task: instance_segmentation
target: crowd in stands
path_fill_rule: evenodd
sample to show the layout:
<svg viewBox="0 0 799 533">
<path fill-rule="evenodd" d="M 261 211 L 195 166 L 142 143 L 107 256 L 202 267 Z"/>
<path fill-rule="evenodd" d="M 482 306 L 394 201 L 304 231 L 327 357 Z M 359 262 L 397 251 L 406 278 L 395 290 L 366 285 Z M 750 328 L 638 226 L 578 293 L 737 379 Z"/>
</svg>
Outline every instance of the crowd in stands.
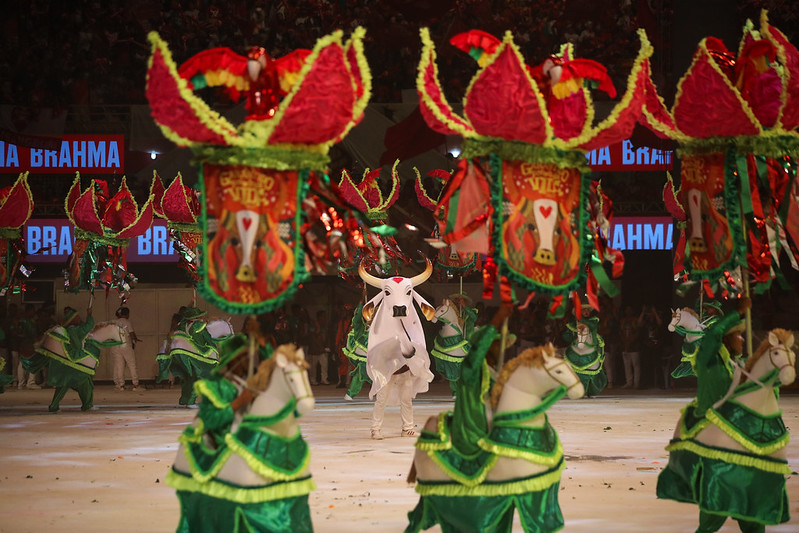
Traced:
<svg viewBox="0 0 799 533">
<path fill-rule="evenodd" d="M 453 35 L 476 27 L 500 37 L 509 29 L 529 62 L 537 65 L 566 41 L 574 42 L 580 54 L 605 63 L 614 77 L 624 76 L 637 49 L 635 1 L 622 0 L 612 10 L 590 0 L 442 0 L 435 2 L 387 0 L 280 0 L 268 1 L 242 0 L 226 2 L 215 0 L 85 0 L 67 3 L 35 0 L 10 4 L 4 8 L 0 45 L 5 52 L 0 59 L 0 103 L 34 107 L 56 107 L 73 105 L 144 104 L 144 76 L 150 49 L 146 36 L 149 31 L 158 31 L 180 62 L 209 47 L 226 46 L 243 53 L 249 45 L 263 45 L 273 57 L 280 57 L 296 48 L 311 48 L 317 38 L 340 28 L 347 32 L 360 25 L 367 29 L 366 53 L 374 78 L 374 102 L 400 101 L 402 90 L 415 87 L 415 70 L 420 48 L 419 28 L 426 25 L 439 45 L 442 76 L 453 98 L 460 99 L 475 65 L 469 56 L 444 43 Z"/>
</svg>

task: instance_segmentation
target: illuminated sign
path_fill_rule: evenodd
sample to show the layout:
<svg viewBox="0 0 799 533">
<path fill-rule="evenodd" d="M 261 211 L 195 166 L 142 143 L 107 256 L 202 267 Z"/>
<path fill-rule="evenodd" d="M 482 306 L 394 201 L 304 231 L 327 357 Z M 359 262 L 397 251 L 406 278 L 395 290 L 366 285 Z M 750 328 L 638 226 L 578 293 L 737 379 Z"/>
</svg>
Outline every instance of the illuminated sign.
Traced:
<svg viewBox="0 0 799 533">
<path fill-rule="evenodd" d="M 620 250 L 671 250 L 673 246 L 673 218 L 666 216 L 659 217 L 614 217 L 611 223 L 608 241 L 612 248 Z"/>
<path fill-rule="evenodd" d="M 594 171 L 664 171 L 672 169 L 673 151 L 647 147 L 634 148 L 630 140 L 625 141 L 587 152 L 586 156 L 589 167 Z"/>
<path fill-rule="evenodd" d="M 65 262 L 72 251 L 74 240 L 74 229 L 71 223 L 65 219 L 30 219 L 23 229 L 23 234 L 28 261 L 32 263 L 48 263 Z M 178 256 L 169 240 L 166 220 L 155 219 L 152 226 L 142 235 L 131 239 L 130 244 L 127 248 L 127 262 L 177 262 Z"/>
<path fill-rule="evenodd" d="M 124 135 L 63 135 L 57 141 L 57 149 L 31 148 L 0 141 L 0 172 L 9 173 L 18 173 L 28 171 L 35 173 L 68 174 L 79 172 L 106 174 L 122 173 L 124 166 Z"/>
</svg>

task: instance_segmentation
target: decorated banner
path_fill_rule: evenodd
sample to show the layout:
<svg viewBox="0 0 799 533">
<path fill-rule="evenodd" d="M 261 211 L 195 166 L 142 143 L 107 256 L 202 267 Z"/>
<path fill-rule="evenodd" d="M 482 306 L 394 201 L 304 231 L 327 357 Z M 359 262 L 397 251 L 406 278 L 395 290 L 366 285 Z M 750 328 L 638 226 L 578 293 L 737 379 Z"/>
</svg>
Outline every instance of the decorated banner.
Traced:
<svg viewBox="0 0 799 533">
<path fill-rule="evenodd" d="M 174 248 L 178 252 L 179 258 L 178 265 L 188 273 L 192 282 L 196 284 L 199 280 L 197 255 L 202 238 L 202 231 L 199 224 L 200 211 L 199 192 L 185 185 L 179 172 L 175 178 L 165 190 L 159 175 L 154 171 L 153 183 L 154 207 L 156 215 L 167 220 L 169 236 Z"/>
<path fill-rule="evenodd" d="M 425 187 L 418 169 L 414 168 L 416 174 L 415 189 L 420 205 L 434 212 L 437 223 L 432 236 L 425 240 L 438 250 L 434 264 L 434 272 L 445 277 L 457 274 L 463 276 L 474 270 L 479 270 L 481 266 L 480 252 L 461 252 L 458 246 L 469 248 L 467 234 L 475 235 L 471 240 L 483 241 L 482 245 L 477 245 L 482 253 L 487 253 L 488 225 L 488 217 L 490 206 L 488 200 L 488 187 L 484 179 L 471 191 L 471 181 L 460 188 L 464 175 L 462 169 L 467 162 L 463 160 L 454 174 L 442 169 L 434 169 L 426 174 L 440 185 L 437 195 L 429 191 Z M 464 204 L 460 203 L 462 193 L 470 190 L 473 208 L 467 206 L 469 194 L 463 194 Z M 453 240 L 453 234 L 459 234 L 463 236 L 456 245 L 450 244 Z M 455 186 L 447 187 L 451 180 L 458 182 Z M 450 198 L 448 202 L 441 202 L 442 197 Z M 450 192 L 444 193 L 448 187 Z M 464 216 L 471 220 L 463 220 Z"/>
<path fill-rule="evenodd" d="M 5 295 L 8 291 L 15 292 L 22 289 L 21 277 L 28 278 L 31 272 L 25 261 L 25 251 L 21 229 L 30 217 L 33 211 L 33 197 L 27 181 L 28 173 L 21 174 L 13 185 L 0 190 L 0 295 Z"/>
<path fill-rule="evenodd" d="M 111 197 L 107 182 L 93 179 L 85 190 L 81 192 L 81 179 L 78 173 L 65 201 L 66 215 L 75 227 L 75 242 L 65 270 L 65 289 L 74 293 L 84 288 L 93 291 L 98 288 L 107 290 L 115 288 L 124 302 L 137 281 L 136 277 L 127 270 L 126 250 L 131 238 L 140 235 L 151 226 L 154 214 L 152 188 L 147 200 L 140 210 L 127 185 L 126 178 L 122 178 L 118 191 Z"/>
<path fill-rule="evenodd" d="M 517 161 L 502 161 L 494 157 L 491 166 L 500 170 L 494 193 L 495 228 L 498 232 L 498 256 L 503 273 L 532 290 L 576 290 L 584 280 L 584 266 L 591 254 L 591 250 L 587 225 L 588 215 L 586 204 L 590 180 L 576 168 L 560 168 L 552 164 Z"/>
<path fill-rule="evenodd" d="M 203 194 L 205 199 L 203 214 L 205 237 L 201 245 L 205 287 L 215 295 L 231 304 L 250 305 L 279 298 L 281 294 L 293 291 L 304 278 L 303 260 L 299 236 L 300 221 L 297 209 L 297 199 L 304 196 L 308 172 L 281 171 L 245 166 L 204 164 L 202 171 Z"/>
<path fill-rule="evenodd" d="M 564 313 L 563 296 L 577 297 L 586 280 L 594 288 L 599 284 L 612 292 L 612 284 L 596 278 L 604 260 L 612 260 L 614 274 L 621 271 L 621 253 L 611 253 L 603 242 L 592 246 L 592 239 L 601 238 L 604 213 L 602 207 L 588 208 L 591 191 L 587 153 L 627 139 L 641 111 L 646 93 L 649 58 L 653 51 L 643 31 L 639 31 L 642 46 L 630 72 L 623 97 L 605 120 L 593 125 L 594 110 L 589 88 L 594 87 L 615 98 L 616 92 L 604 66 L 593 61 L 575 57 L 572 44 L 564 44 L 558 52 L 536 67 L 527 66 L 509 31 L 501 40 L 477 29 L 454 36 L 449 42 L 476 59 L 480 68 L 471 81 L 464 100 L 463 117 L 457 114 L 447 101 L 438 78 L 435 49 L 426 29 L 421 29 L 423 48 L 417 80 L 421 111 L 430 128 L 441 133 L 464 137 L 462 160 L 435 209 L 444 241 L 453 243 L 459 249 L 471 239 L 467 249 L 489 254 L 483 266 L 484 297 L 491 297 L 495 280 L 507 278 L 531 293 L 539 292 L 553 296 L 553 314 Z M 490 190 L 490 205 L 481 207 L 479 191 Z M 482 230 L 493 238 L 482 238 Z"/>
<path fill-rule="evenodd" d="M 285 302 L 307 276 L 304 247 L 323 253 L 336 248 L 321 243 L 315 234 L 307 240 L 302 232 L 311 229 L 302 219 L 304 214 L 336 219 L 314 199 L 304 203 L 314 173 L 323 173 L 329 162 L 328 149 L 361 120 L 371 92 L 371 79 L 361 45 L 366 31 L 357 27 L 349 41 L 342 42 L 343 32 L 337 31 L 318 40 L 313 50 L 298 50 L 273 60 L 262 47 L 252 47 L 245 58 L 227 48 L 215 48 L 199 53 L 177 67 L 166 44 L 155 32 L 148 35 L 152 45 L 146 92 L 154 118 L 166 136 L 180 146 L 191 147 L 201 170 L 200 182 L 203 205 L 199 222 L 202 232 L 199 290 L 208 301 L 227 311 L 237 313 L 262 313 L 275 309 Z M 207 87 L 222 87 L 234 101 L 246 96 L 248 114 L 244 123 L 236 127 L 210 108 L 194 91 Z M 334 242 L 342 229 L 329 225 L 325 241 Z M 308 264 L 315 270 L 325 263 L 315 256 Z M 318 189 L 325 195 L 330 189 L 321 183 Z"/>
<path fill-rule="evenodd" d="M 781 250 L 785 250 L 792 266 L 796 269 L 799 256 L 797 221 L 792 209 L 796 202 L 790 191 L 794 188 L 799 139 L 796 129 L 799 124 L 799 53 L 780 31 L 769 24 L 764 10 L 758 30 L 747 20 L 737 54 L 728 50 L 720 39 L 708 37 L 700 41 L 690 66 L 679 82 L 680 87 L 672 109 L 667 109 L 650 79 L 642 121 L 657 134 L 679 142 L 678 154 L 682 159 L 682 183 L 680 191 L 670 185 L 663 191 L 666 205 L 677 220 L 685 223 L 685 231 L 675 251 L 675 273 L 680 273 L 691 283 L 707 279 L 706 291 L 711 295 L 720 290 L 722 295 L 748 293 L 749 282 L 757 293 L 766 290 L 774 279 L 785 284 L 779 265 Z"/>
</svg>

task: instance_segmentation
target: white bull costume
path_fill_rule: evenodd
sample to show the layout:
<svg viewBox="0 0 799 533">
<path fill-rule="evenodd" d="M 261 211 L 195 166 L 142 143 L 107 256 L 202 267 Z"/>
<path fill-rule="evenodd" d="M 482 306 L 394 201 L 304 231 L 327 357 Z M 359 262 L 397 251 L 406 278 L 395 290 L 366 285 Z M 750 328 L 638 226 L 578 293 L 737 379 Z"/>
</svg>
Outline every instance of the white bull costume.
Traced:
<svg viewBox="0 0 799 533">
<path fill-rule="evenodd" d="M 372 386 L 369 394 L 370 398 L 376 398 L 371 429 L 372 439 L 383 439 L 381 431 L 384 409 L 387 404 L 399 404 L 402 421 L 402 436 L 418 436 L 413 427 L 412 399 L 420 392 L 426 392 L 434 376 L 430 370 L 430 358 L 427 351 L 423 328 L 414 304 L 415 300 L 427 320 L 431 320 L 435 312 L 434 308 L 413 289 L 428 279 L 432 273 L 432 264 L 428 259 L 426 269 L 422 274 L 409 278 L 396 276 L 384 279 L 369 274 L 361 264 L 359 274 L 364 282 L 379 289 L 379 293 L 363 307 L 363 318 L 370 324 L 367 351 L 367 372 L 372 381 Z"/>
</svg>

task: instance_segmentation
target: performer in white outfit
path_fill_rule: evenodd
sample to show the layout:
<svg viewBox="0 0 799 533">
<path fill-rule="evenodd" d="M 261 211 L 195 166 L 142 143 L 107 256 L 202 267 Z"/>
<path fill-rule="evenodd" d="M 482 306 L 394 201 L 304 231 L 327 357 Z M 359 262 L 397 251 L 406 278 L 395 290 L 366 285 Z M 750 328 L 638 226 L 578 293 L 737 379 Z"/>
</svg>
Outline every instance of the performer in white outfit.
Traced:
<svg viewBox="0 0 799 533">
<path fill-rule="evenodd" d="M 138 340 L 129 317 L 130 313 L 129 308 L 125 307 L 120 307 L 116 312 L 116 323 L 123 329 L 122 337 L 124 341 L 122 345 L 115 346 L 110 348 L 110 352 L 113 360 L 113 378 L 116 390 L 120 391 L 124 390 L 125 379 L 124 374 L 126 364 L 131 376 L 134 391 L 140 390 L 139 386 L 134 349 L 135 344 Z"/>
</svg>

